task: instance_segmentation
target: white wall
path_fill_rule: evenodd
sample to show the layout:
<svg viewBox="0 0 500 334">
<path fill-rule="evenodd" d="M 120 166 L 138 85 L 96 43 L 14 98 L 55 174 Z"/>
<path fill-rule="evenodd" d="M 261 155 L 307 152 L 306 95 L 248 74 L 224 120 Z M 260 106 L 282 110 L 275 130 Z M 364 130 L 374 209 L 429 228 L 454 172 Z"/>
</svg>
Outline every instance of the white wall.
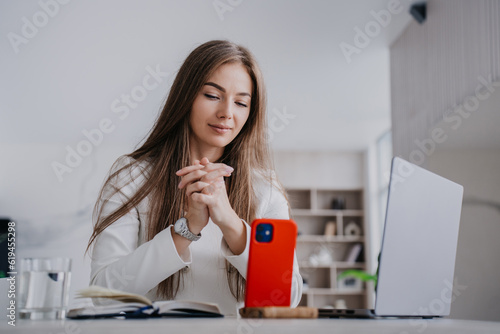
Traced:
<svg viewBox="0 0 500 334">
<path fill-rule="evenodd" d="M 285 187 L 294 188 L 326 188 L 349 189 L 363 188 L 364 184 L 364 157 L 362 152 L 320 151 L 274 151 L 275 168 L 281 181 Z"/>
<path fill-rule="evenodd" d="M 500 321 L 500 289 L 499 285 L 500 271 L 499 261 L 500 247 L 499 237 L 500 229 L 500 149 L 476 149 L 472 150 L 456 149 L 438 150 L 429 157 L 428 164 L 429 169 L 450 179 L 464 186 L 464 200 L 460 225 L 456 265 L 455 269 L 456 283 L 462 288 L 456 291 L 461 293 L 451 305 L 451 317 L 465 319 L 488 320 Z M 497 208 L 491 206 L 472 203 L 472 199 L 481 199 L 492 202 L 496 202 Z"/>
</svg>

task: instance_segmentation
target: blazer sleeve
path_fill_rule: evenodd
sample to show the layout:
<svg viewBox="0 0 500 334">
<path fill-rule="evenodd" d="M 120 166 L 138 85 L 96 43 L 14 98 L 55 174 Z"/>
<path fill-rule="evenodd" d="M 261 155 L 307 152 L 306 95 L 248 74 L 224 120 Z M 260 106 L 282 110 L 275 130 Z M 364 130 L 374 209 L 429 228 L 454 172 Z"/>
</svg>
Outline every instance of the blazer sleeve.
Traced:
<svg viewBox="0 0 500 334">
<path fill-rule="evenodd" d="M 143 295 L 155 287 L 162 281 L 191 263 L 191 255 L 188 249 L 181 257 L 177 252 L 171 233 L 171 226 L 159 233 L 151 240 L 141 244 L 140 236 L 141 222 L 138 209 L 134 208 L 102 231 L 96 239 L 92 249 L 91 264 L 91 273 L 90 284 L 106 287 Z M 124 178 L 120 178 L 119 184 L 112 184 L 103 192 L 104 196 L 111 191 L 113 195 L 105 201 L 101 198 L 99 202 L 103 217 L 112 213 L 128 200 L 129 196 L 137 190 L 137 179 L 132 178 L 132 182 L 126 185 L 121 184 Z M 113 189 L 120 189 L 116 194 Z"/>
</svg>

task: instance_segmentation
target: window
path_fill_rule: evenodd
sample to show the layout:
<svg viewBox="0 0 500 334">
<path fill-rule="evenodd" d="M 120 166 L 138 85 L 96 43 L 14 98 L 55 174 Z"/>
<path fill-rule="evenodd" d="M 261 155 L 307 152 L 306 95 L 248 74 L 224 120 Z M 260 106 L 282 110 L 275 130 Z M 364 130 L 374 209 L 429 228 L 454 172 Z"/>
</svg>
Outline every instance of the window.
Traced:
<svg viewBox="0 0 500 334">
<path fill-rule="evenodd" d="M 377 141 L 376 147 L 377 165 L 377 179 L 378 201 L 377 199 L 379 218 L 379 230 L 382 235 L 384 229 L 386 209 L 390 175 L 392 156 L 393 158 L 392 141 L 392 134 L 391 130 L 389 130 L 381 135 Z"/>
</svg>

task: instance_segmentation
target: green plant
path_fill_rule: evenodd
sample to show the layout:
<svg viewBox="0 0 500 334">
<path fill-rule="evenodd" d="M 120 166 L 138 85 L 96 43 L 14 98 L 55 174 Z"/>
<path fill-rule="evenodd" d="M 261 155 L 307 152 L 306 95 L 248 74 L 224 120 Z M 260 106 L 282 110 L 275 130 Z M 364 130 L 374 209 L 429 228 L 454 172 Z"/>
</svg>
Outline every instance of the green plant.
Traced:
<svg viewBox="0 0 500 334">
<path fill-rule="evenodd" d="M 375 289 L 376 292 L 377 285 L 378 273 L 380 261 L 380 254 L 379 252 L 378 259 L 378 263 L 376 273 L 372 275 L 363 270 L 353 269 L 346 270 L 339 274 L 337 278 L 339 280 L 346 277 L 353 277 L 359 279 L 364 282 L 371 281 L 375 282 L 374 283 Z"/>
<path fill-rule="evenodd" d="M 376 287 L 377 281 L 377 274 L 373 275 L 366 272 L 362 270 L 353 269 L 349 269 L 344 271 L 337 276 L 339 280 L 346 277 L 353 277 L 359 279 L 364 282 L 371 281 L 373 281 Z"/>
</svg>

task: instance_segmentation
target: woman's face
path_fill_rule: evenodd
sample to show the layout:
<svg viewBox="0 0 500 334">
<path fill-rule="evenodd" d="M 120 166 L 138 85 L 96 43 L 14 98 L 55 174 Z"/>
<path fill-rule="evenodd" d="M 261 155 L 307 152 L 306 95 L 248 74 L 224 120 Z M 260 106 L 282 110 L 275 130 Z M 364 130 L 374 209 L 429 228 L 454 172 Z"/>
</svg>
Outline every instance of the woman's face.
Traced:
<svg viewBox="0 0 500 334">
<path fill-rule="evenodd" d="M 197 149 L 201 151 L 210 150 L 216 148 L 223 148 L 231 142 L 239 133 L 247 120 L 249 115 L 252 89 L 252 81 L 245 67 L 239 63 L 229 63 L 223 65 L 218 68 L 202 87 L 193 104 L 190 117 L 190 126 L 192 130 L 191 137 L 191 145 L 197 145 Z"/>
</svg>

